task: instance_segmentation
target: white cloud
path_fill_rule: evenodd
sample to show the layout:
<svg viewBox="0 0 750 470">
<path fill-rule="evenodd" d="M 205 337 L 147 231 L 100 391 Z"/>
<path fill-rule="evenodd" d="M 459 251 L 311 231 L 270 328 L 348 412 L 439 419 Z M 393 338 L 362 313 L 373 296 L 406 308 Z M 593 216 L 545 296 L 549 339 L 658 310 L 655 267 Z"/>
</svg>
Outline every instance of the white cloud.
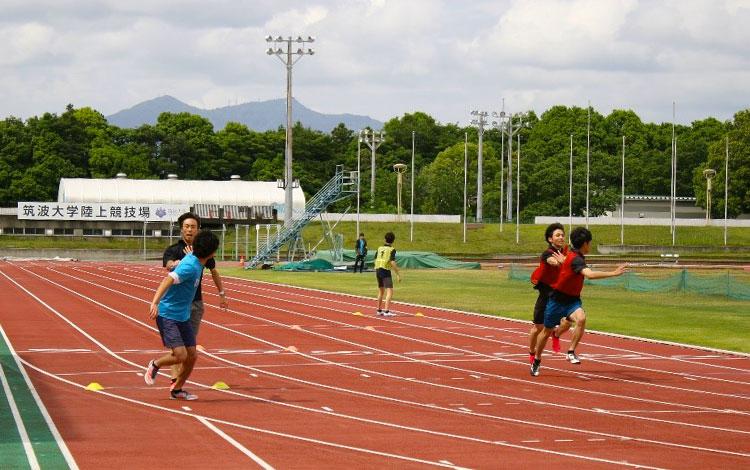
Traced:
<svg viewBox="0 0 750 470">
<path fill-rule="evenodd" d="M 290 0 L 167 0 L 155 2 L 148 0 L 5 0 L 0 21 L 0 95 L 4 113 L 27 117 L 48 111 L 60 112 L 69 101 L 78 106 L 91 106 L 107 114 L 165 93 L 202 108 L 285 96 L 285 71 L 278 59 L 266 55 L 265 34 L 316 36 L 314 57 L 304 57 L 294 68 L 294 94 L 301 102 L 322 112 L 368 114 L 383 120 L 420 109 L 442 122 L 467 122 L 470 108 L 499 109 L 502 96 L 510 110 L 533 109 L 540 113 L 553 104 L 585 106 L 588 99 L 601 113 L 616 108 L 633 108 L 644 120 L 661 121 L 671 120 L 671 101 L 678 101 L 678 118 L 684 122 L 709 116 L 727 119 L 738 110 L 750 106 L 750 91 L 745 86 L 750 68 L 750 3 L 745 0 L 570 0 L 478 0 L 470 3 L 445 0 L 316 0 L 303 4 Z"/>
</svg>

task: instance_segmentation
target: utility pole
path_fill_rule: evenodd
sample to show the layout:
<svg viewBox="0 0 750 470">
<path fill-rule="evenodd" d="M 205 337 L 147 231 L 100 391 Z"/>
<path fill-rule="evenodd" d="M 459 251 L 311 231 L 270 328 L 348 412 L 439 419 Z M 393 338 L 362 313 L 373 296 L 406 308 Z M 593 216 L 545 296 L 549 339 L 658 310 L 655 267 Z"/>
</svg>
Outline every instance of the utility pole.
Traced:
<svg viewBox="0 0 750 470">
<path fill-rule="evenodd" d="M 314 38 L 310 36 L 303 38 L 299 35 L 295 38 L 269 35 L 266 40 L 270 47 L 266 51 L 268 55 L 276 55 L 285 66 L 287 71 L 286 101 L 287 109 L 285 164 L 285 169 L 283 183 L 285 193 L 284 226 L 291 225 L 293 217 L 293 190 L 294 184 L 292 166 L 292 128 L 293 124 L 292 117 L 292 66 L 305 55 L 313 55 L 314 51 L 310 48 L 304 49 L 305 45 L 314 42 Z M 297 49 L 293 52 L 292 47 L 293 43 L 297 44 Z M 281 46 L 286 44 L 286 52 Z"/>
<path fill-rule="evenodd" d="M 513 167 L 512 154 L 513 138 L 523 126 L 523 114 L 518 114 L 518 123 L 514 125 L 513 120 L 513 115 L 502 110 L 500 113 L 493 112 L 492 115 L 498 120 L 493 122 L 501 132 L 501 138 L 508 137 L 508 148 L 507 163 L 508 169 L 506 190 L 507 188 L 507 207 L 506 214 L 508 222 L 513 220 Z"/>
<path fill-rule="evenodd" d="M 370 191 L 371 195 L 370 206 L 373 209 L 375 201 L 375 192 L 376 168 L 375 157 L 377 148 L 383 143 L 386 134 L 382 131 L 378 133 L 368 129 L 362 131 L 361 139 L 371 150 L 371 178 Z"/>
</svg>

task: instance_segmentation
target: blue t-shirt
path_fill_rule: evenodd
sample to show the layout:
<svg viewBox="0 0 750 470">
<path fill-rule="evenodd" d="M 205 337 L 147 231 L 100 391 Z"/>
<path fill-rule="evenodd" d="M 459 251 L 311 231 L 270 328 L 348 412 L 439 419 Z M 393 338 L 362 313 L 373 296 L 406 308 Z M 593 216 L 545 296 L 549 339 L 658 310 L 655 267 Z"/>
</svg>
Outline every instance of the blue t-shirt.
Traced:
<svg viewBox="0 0 750 470">
<path fill-rule="evenodd" d="M 201 277 L 204 267 L 200 262 L 196 256 L 191 253 L 186 255 L 174 270 L 168 274 L 174 279 L 174 282 L 163 296 L 159 304 L 159 316 L 177 321 L 186 321 L 190 319 L 191 307 L 197 288 L 201 281 Z"/>
</svg>

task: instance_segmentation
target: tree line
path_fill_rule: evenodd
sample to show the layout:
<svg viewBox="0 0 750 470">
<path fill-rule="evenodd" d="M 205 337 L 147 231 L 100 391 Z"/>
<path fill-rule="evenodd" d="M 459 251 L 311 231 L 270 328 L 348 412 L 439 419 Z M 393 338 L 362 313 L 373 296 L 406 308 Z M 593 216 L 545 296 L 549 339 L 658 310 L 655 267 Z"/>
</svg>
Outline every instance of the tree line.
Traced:
<svg viewBox="0 0 750 470">
<path fill-rule="evenodd" d="M 225 180 L 236 174 L 247 180 L 275 180 L 283 176 L 285 139 L 284 127 L 260 133 L 236 122 L 216 132 L 208 119 L 186 113 L 162 113 L 155 124 L 132 129 L 113 126 L 97 110 L 68 106 L 62 114 L 47 113 L 23 121 L 12 116 L 0 121 L 0 204 L 11 207 L 19 201 L 56 201 L 60 177 L 111 178 L 121 172 L 135 179 L 161 179 L 174 172 L 182 179 Z M 573 214 L 584 215 L 586 204 L 587 127 L 590 113 L 590 140 L 589 215 L 594 216 L 613 210 L 620 199 L 622 148 L 625 135 L 625 194 L 670 196 L 672 124 L 643 123 L 633 110 L 615 110 L 606 116 L 587 108 L 555 106 L 540 115 L 525 113 L 525 125 L 514 138 L 512 161 L 515 184 L 520 139 L 520 219 L 526 223 L 538 215 L 559 215 L 568 213 L 570 139 L 573 135 Z M 414 112 L 385 122 L 385 139 L 376 152 L 376 192 L 370 205 L 370 148 L 359 141 L 359 133 L 340 124 L 328 133 L 303 127 L 298 121 L 294 128 L 294 174 L 309 197 L 330 179 L 338 163 L 355 170 L 359 153 L 362 172 L 361 195 L 363 212 L 396 212 L 396 177 L 392 166 L 397 163 L 411 164 L 413 133 L 416 174 L 414 199 L 416 213 L 461 214 L 463 207 L 465 137 L 468 138 L 468 214 L 473 217 L 476 207 L 478 129 L 450 123 L 442 124 L 423 112 Z M 698 206 L 705 206 L 706 186 L 703 169 L 716 169 L 711 206 L 715 216 L 723 216 L 726 144 L 729 148 L 729 217 L 750 212 L 750 110 L 742 110 L 726 123 L 710 118 L 675 127 L 677 154 L 677 195 L 696 197 Z M 507 179 L 508 141 L 495 126 L 488 126 L 483 135 L 483 218 L 496 220 L 500 217 L 501 169 L 503 182 Z M 411 167 L 405 176 L 402 197 L 405 212 L 409 212 Z M 351 201 L 340 201 L 336 210 L 344 210 Z"/>
</svg>

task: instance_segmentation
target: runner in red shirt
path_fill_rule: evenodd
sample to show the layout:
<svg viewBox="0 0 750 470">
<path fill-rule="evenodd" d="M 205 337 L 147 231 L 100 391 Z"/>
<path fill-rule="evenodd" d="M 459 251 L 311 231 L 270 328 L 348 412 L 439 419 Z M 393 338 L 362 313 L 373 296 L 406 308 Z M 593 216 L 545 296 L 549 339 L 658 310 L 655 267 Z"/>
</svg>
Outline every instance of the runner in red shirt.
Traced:
<svg viewBox="0 0 750 470">
<path fill-rule="evenodd" d="M 566 357 L 572 364 L 580 364 L 580 360 L 574 352 L 585 330 L 586 315 L 582 306 L 580 295 L 585 279 L 600 279 L 618 276 L 626 272 L 626 264 L 622 264 L 612 271 L 594 271 L 586 265 L 585 255 L 589 253 L 592 239 L 591 231 L 583 227 L 578 227 L 570 233 L 572 250 L 566 257 L 561 267 L 557 280 L 553 285 L 553 291 L 547 304 L 544 317 L 544 329 L 538 340 L 535 358 L 531 366 L 531 376 L 539 376 L 542 354 L 548 338 L 557 324 L 564 318 L 575 323 L 572 339 Z"/>
<path fill-rule="evenodd" d="M 552 291 L 552 286 L 557 279 L 562 264 L 568 251 L 566 244 L 565 233 L 563 225 L 559 223 L 552 223 L 545 229 L 545 238 L 549 247 L 540 255 L 540 263 L 531 276 L 531 282 L 538 291 L 538 297 L 535 303 L 533 317 L 533 324 L 530 331 L 529 352 L 530 363 L 533 363 L 539 334 L 544 329 L 544 312 L 550 295 Z M 560 349 L 559 336 L 570 327 L 568 321 L 561 323 L 560 328 L 552 332 L 553 350 L 558 353 Z"/>
</svg>

